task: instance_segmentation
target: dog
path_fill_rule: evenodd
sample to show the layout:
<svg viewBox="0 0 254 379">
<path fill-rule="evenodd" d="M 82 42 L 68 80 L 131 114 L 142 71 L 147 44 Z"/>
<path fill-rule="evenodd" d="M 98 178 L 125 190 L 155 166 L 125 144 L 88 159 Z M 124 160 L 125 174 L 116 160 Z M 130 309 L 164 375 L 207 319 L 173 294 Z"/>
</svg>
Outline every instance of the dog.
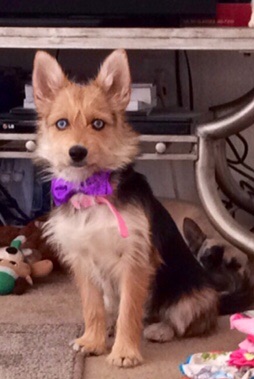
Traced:
<svg viewBox="0 0 254 379">
<path fill-rule="evenodd" d="M 133 367 L 143 362 L 140 347 L 142 332 L 147 339 L 160 342 L 169 341 L 173 338 L 209 333 L 216 326 L 218 309 L 218 295 L 207 279 L 206 275 L 190 251 L 170 215 L 155 197 L 145 177 L 134 170 L 133 163 L 139 152 L 139 136 L 125 120 L 125 111 L 130 99 L 131 79 L 127 56 L 125 50 L 115 50 L 104 60 L 95 79 L 84 85 L 69 81 L 56 59 L 45 52 L 39 50 L 35 56 L 33 72 L 33 84 L 34 98 L 38 115 L 37 145 L 35 162 L 43 167 L 46 175 L 52 179 L 52 194 L 55 204 L 44 230 L 44 235 L 52 246 L 57 249 L 60 259 L 69 265 L 81 294 L 85 331 L 83 335 L 74 341 L 73 347 L 87 355 L 101 355 L 107 351 L 107 328 L 115 327 L 115 340 L 111 351 L 107 358 L 108 362 L 119 367 Z"/>
<path fill-rule="evenodd" d="M 245 310 L 253 303 L 254 293 L 254 284 L 252 276 L 252 272 L 253 262 L 248 256 L 221 236 L 212 225 L 201 206 L 187 201 L 177 200 L 159 199 L 171 215 L 178 228 L 193 254 L 204 269 L 209 277 L 220 297 L 226 297 L 228 300 L 220 302 L 220 314 L 230 314 Z"/>
</svg>

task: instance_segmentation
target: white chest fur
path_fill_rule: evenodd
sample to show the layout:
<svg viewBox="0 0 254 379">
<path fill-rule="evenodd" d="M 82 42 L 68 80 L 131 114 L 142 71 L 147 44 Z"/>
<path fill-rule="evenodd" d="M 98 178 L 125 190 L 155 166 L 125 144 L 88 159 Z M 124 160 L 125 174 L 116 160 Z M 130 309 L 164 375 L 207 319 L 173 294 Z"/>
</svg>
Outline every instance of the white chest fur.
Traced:
<svg viewBox="0 0 254 379">
<path fill-rule="evenodd" d="M 60 207 L 53 211 L 50 219 L 47 224 L 45 233 L 51 243 L 57 247 L 61 259 L 73 268 L 78 265 L 83 269 L 84 275 L 88 275 L 101 284 L 106 281 L 118 282 L 127 261 L 139 262 L 144 261 L 147 263 L 150 258 L 150 247 L 149 224 L 144 212 L 140 209 L 130 205 L 120 211 L 129 231 L 129 237 L 125 238 L 121 237 L 116 220 L 106 205 L 96 205 L 86 209 L 76 210 L 70 206 L 66 207 Z"/>
</svg>

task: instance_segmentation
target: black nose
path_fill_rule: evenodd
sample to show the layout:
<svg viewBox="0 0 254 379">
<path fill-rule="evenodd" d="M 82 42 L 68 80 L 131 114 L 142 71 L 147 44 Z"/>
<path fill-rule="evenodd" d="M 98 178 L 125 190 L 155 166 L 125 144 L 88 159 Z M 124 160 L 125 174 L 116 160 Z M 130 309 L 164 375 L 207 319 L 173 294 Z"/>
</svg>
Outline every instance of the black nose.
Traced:
<svg viewBox="0 0 254 379">
<path fill-rule="evenodd" d="M 17 248 L 13 247 L 7 247 L 6 250 L 7 253 L 13 255 L 17 254 L 18 251 Z"/>
<path fill-rule="evenodd" d="M 69 154 L 71 158 L 74 162 L 79 162 L 83 160 L 87 155 L 88 152 L 86 148 L 80 145 L 73 145 L 69 150 Z"/>
</svg>

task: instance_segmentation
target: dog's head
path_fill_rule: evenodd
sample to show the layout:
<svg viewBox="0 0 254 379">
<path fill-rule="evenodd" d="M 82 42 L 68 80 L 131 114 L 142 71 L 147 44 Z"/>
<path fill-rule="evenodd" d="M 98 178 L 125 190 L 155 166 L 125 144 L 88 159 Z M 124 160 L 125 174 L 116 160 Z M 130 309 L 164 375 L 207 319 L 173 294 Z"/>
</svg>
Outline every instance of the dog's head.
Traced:
<svg viewBox="0 0 254 379">
<path fill-rule="evenodd" d="M 196 257 L 203 266 L 208 269 L 217 269 L 222 264 L 224 252 L 224 246 L 219 242 L 212 238 L 208 238 L 206 234 L 202 231 L 198 224 L 192 219 L 186 217 L 183 222 L 183 233 L 191 251 Z"/>
<path fill-rule="evenodd" d="M 221 239 L 213 238 L 209 237 L 203 232 L 201 228 L 193 219 L 186 217 L 183 221 L 183 233 L 186 240 L 192 252 L 196 257 L 201 264 L 206 268 L 210 270 L 216 270 L 223 265 L 232 270 L 239 271 L 247 265 L 248 259 L 246 255 L 236 248 Z"/>
<path fill-rule="evenodd" d="M 36 156 L 36 160 L 48 167 L 50 173 L 55 176 L 60 176 L 68 180 L 83 180 L 95 172 L 102 170 L 115 170 L 125 166 L 133 161 L 138 152 L 138 136 L 125 121 L 125 110 L 129 102 L 131 81 L 127 57 L 124 50 L 116 50 L 104 61 L 95 80 L 85 85 L 76 84 L 67 79 L 56 59 L 45 52 L 40 51 L 36 54 L 34 62 L 33 81 L 34 98 L 39 118 Z"/>
<path fill-rule="evenodd" d="M 197 223 L 193 219 L 185 218 L 183 222 L 183 234 L 191 251 L 201 265 L 207 272 L 215 286 L 220 291 L 227 291 L 232 292 L 241 285 L 243 278 L 249 277 L 249 264 L 248 257 L 242 252 L 225 241 L 215 238 L 210 238 L 205 234 Z"/>
</svg>

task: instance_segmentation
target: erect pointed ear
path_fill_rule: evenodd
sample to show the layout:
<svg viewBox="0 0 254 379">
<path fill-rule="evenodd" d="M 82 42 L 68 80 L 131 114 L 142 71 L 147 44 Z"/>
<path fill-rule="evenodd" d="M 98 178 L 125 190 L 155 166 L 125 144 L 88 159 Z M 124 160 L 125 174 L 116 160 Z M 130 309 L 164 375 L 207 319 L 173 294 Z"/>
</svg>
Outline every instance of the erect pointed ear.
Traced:
<svg viewBox="0 0 254 379">
<path fill-rule="evenodd" d="M 126 52 L 122 49 L 118 49 L 120 50 L 116 50 L 107 57 L 103 63 L 96 79 L 96 83 L 100 86 L 114 104 L 119 110 L 125 110 L 128 104 L 130 99 L 131 89 L 131 79 L 128 61 Z"/>
<path fill-rule="evenodd" d="M 189 247 L 193 254 L 197 254 L 203 243 L 205 241 L 207 237 L 200 228 L 195 221 L 189 218 L 184 218 L 183 225 L 183 232 L 184 236 L 187 241 Z"/>
<path fill-rule="evenodd" d="M 35 56 L 34 63 L 33 73 L 32 78 L 33 85 L 34 99 L 38 111 L 41 111 L 49 100 L 52 100 L 55 95 L 65 84 L 67 80 L 60 66 L 54 57 L 43 51 L 38 51 Z"/>
</svg>

